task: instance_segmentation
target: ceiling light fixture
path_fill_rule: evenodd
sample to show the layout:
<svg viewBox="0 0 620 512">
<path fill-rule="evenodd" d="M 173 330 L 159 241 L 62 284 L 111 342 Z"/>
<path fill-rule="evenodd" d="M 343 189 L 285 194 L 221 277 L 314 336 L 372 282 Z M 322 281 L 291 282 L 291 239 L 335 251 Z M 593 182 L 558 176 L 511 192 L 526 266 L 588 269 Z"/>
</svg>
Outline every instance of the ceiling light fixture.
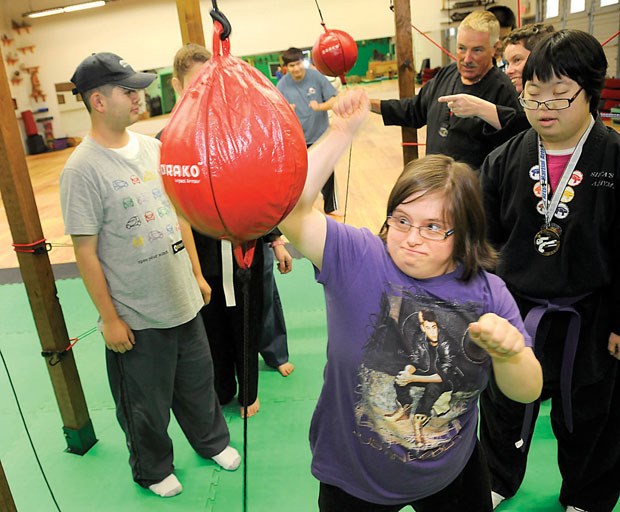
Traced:
<svg viewBox="0 0 620 512">
<path fill-rule="evenodd" d="M 71 12 L 104 6 L 108 0 L 98 0 L 61 7 L 57 7 L 25 13 L 21 16 L 29 18 L 36 18 Z"/>
</svg>

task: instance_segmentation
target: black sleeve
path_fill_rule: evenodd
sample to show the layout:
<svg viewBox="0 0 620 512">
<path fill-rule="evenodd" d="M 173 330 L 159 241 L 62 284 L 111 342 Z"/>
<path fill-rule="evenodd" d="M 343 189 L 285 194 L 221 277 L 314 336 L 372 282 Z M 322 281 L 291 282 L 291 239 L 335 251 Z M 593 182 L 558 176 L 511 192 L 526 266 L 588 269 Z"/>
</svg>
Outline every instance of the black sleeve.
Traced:
<svg viewBox="0 0 620 512">
<path fill-rule="evenodd" d="M 282 234 L 278 227 L 276 226 L 275 228 L 261 237 L 261 240 L 265 243 L 270 243 L 274 241 L 279 238 Z"/>
<path fill-rule="evenodd" d="M 452 352 L 449 342 L 445 340 L 439 342 L 437 349 L 437 357 L 436 368 L 443 381 L 450 380 L 453 375 L 460 370 L 456 367 L 455 355 Z"/>
<path fill-rule="evenodd" d="M 438 86 L 439 81 L 443 81 L 445 74 L 440 72 L 439 74 L 428 82 L 420 89 L 419 94 L 411 98 L 406 98 L 398 100 L 385 100 L 381 101 L 381 113 L 383 120 L 385 126 L 393 125 L 406 127 L 419 128 L 427 125 L 427 118 L 429 103 L 435 96 L 435 90 Z"/>
<path fill-rule="evenodd" d="M 419 128 L 426 124 L 426 109 L 421 108 L 420 94 L 412 98 L 407 98 L 399 100 L 381 100 L 381 113 L 384 125 L 389 126 L 393 125 L 407 127 Z"/>
<path fill-rule="evenodd" d="M 612 332 L 617 335 L 620 335 L 620 270 L 617 263 L 620 261 L 620 206 L 615 208 L 616 214 L 612 225 L 614 226 L 612 238 L 613 242 L 612 249 L 612 256 L 611 260 L 616 262 L 617 264 L 613 267 L 612 290 L 613 311 L 615 311 L 612 324 Z M 616 205 L 620 205 L 620 161 L 617 161 L 615 168 L 615 189 Z"/>
<path fill-rule="evenodd" d="M 498 252 L 505 242 L 505 238 L 502 232 L 500 220 L 501 216 L 501 192 L 499 188 L 499 175 L 502 171 L 501 166 L 502 157 L 503 153 L 499 150 L 495 150 L 489 155 L 485 159 L 480 170 L 480 177 L 485 214 L 487 225 L 487 237 L 490 242 Z"/>
<path fill-rule="evenodd" d="M 491 147 L 495 148 L 507 141 L 515 135 L 531 127 L 531 126 L 523 110 L 496 104 L 496 106 L 501 128 L 497 130 L 486 123 L 483 130 L 483 135 L 487 140 Z"/>
</svg>

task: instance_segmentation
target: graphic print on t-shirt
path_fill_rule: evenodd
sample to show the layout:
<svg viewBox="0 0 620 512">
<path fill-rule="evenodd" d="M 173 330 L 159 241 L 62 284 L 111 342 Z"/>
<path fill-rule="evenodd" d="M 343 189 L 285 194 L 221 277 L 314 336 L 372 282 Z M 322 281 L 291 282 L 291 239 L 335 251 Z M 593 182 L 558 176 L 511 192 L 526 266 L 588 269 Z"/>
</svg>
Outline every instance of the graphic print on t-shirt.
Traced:
<svg viewBox="0 0 620 512">
<path fill-rule="evenodd" d="M 133 251 L 130 253 L 138 264 L 150 263 L 161 257 L 168 255 L 170 251 L 175 255 L 184 249 L 184 245 L 180 237 L 180 228 L 170 202 L 164 191 L 156 173 L 150 170 L 145 171 L 141 177 L 141 173 L 137 169 L 134 174 L 128 175 L 128 179 L 114 179 L 111 183 L 111 188 L 127 215 L 121 223 L 125 230 L 130 233 L 127 242 L 132 244 Z"/>
<path fill-rule="evenodd" d="M 393 290 L 383 295 L 381 306 L 365 348 L 359 373 L 359 399 L 356 406 L 356 421 L 361 430 L 367 428 L 379 437 L 377 441 L 394 455 L 404 461 L 438 456 L 455 443 L 462 428 L 462 415 L 473 414 L 472 409 L 485 381 L 489 363 L 487 353 L 471 341 L 467 333 L 468 324 L 480 316 L 479 308 L 474 304 L 457 304 L 406 291 Z"/>
</svg>

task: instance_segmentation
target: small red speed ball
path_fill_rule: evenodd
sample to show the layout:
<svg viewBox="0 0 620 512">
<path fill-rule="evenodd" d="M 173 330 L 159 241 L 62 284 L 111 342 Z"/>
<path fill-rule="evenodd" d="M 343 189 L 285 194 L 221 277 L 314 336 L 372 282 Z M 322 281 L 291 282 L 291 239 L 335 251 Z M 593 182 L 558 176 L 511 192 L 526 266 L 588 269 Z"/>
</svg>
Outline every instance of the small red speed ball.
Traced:
<svg viewBox="0 0 620 512">
<path fill-rule="evenodd" d="M 346 32 L 340 30 L 328 29 L 319 36 L 314 45 L 312 51 L 312 56 L 313 62 L 317 69 L 325 75 L 335 77 L 343 77 L 354 65 L 357 59 L 358 51 L 355 40 Z"/>
</svg>

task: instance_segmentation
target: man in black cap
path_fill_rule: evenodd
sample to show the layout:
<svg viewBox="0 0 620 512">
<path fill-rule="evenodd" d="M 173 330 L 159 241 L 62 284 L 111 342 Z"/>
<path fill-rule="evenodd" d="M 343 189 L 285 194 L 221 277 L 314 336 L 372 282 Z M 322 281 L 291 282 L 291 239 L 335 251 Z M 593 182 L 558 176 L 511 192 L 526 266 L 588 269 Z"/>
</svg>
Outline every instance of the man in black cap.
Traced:
<svg viewBox="0 0 620 512">
<path fill-rule="evenodd" d="M 203 457 L 212 458 L 225 469 L 234 470 L 240 465 L 240 455 L 229 444 L 229 433 L 213 388 L 213 367 L 206 334 L 199 311 L 210 298 L 210 290 L 201 274 L 189 225 L 177 216 L 166 195 L 158 172 L 160 141 L 126 130 L 139 119 L 140 100 L 138 90 L 145 88 L 156 78 L 155 74 L 137 72 L 125 61 L 113 53 L 96 53 L 86 58 L 77 68 L 71 79 L 90 113 L 91 130 L 69 159 L 60 177 L 61 200 L 66 233 L 72 236 L 77 264 L 88 292 L 100 315 L 99 326 L 105 342 L 108 377 L 116 405 L 117 418 L 126 436 L 134 481 L 158 495 L 168 497 L 181 493 L 182 487 L 173 472 L 172 442 L 167 433 L 171 408 L 193 448 Z"/>
<path fill-rule="evenodd" d="M 76 70 L 71 80 L 76 86 L 73 93 L 90 91 L 103 85 L 114 85 L 133 90 L 139 90 L 144 89 L 151 84 L 157 75 L 150 73 L 145 73 L 137 72 L 122 58 L 112 53 L 104 52 L 94 53 L 83 61 Z"/>
</svg>

